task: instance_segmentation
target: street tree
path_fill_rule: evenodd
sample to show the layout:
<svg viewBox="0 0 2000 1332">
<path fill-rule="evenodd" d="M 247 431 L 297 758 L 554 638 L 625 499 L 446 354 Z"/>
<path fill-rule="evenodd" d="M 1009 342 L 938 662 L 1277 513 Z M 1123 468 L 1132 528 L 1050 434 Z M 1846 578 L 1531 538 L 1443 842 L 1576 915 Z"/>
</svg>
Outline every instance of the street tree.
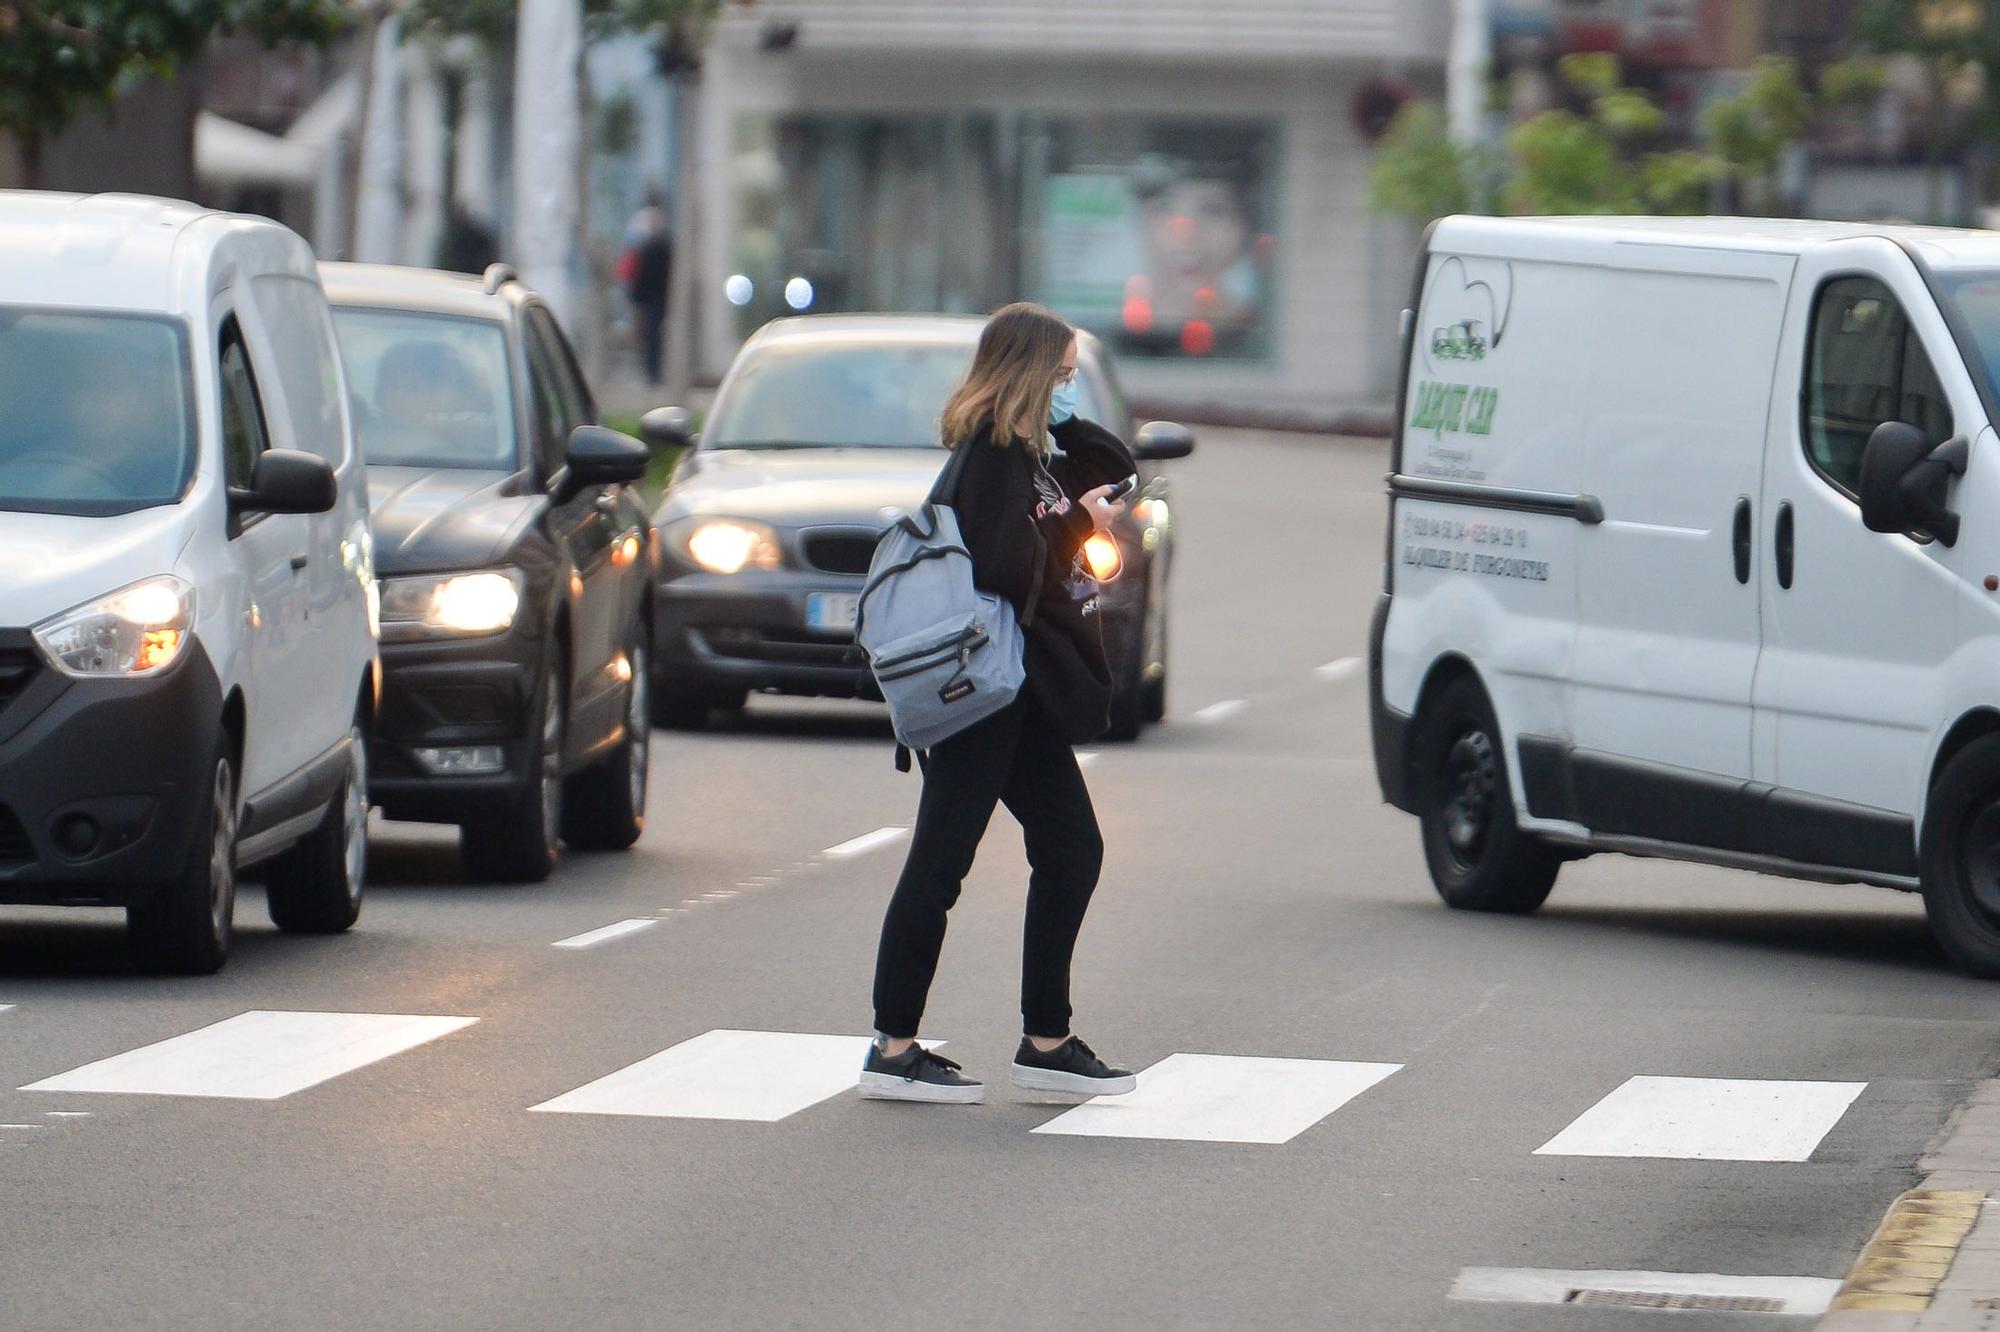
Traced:
<svg viewBox="0 0 2000 1332">
<path fill-rule="evenodd" d="M 110 104 L 128 81 L 148 75 L 172 77 L 197 57 L 211 36 L 244 32 L 270 43 L 293 41 L 325 43 L 349 21 L 346 0 L 0 0 L 0 128 L 11 133 L 18 146 L 27 185 L 36 187 L 42 179 L 42 148 L 45 137 L 61 131 L 85 110 Z"/>
</svg>

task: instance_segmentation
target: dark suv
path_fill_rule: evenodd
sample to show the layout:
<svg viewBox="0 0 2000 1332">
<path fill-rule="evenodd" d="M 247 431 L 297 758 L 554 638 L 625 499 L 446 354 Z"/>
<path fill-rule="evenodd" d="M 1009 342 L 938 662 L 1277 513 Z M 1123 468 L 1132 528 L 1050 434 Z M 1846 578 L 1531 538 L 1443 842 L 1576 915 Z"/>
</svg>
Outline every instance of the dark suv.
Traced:
<svg viewBox="0 0 2000 1332">
<path fill-rule="evenodd" d="M 599 425 L 593 397 L 551 310 L 500 264 L 479 279 L 417 269 L 327 263 L 320 267 L 339 337 L 368 481 L 381 604 L 382 700 L 369 742 L 372 798 L 388 818 L 459 824 L 467 873 L 482 880 L 535 881 L 551 873 L 561 840 L 583 849 L 620 849 L 635 843 L 643 827 L 649 744 L 649 590 L 658 558 L 655 537 L 633 485 L 645 475 L 646 446 Z"/>
</svg>

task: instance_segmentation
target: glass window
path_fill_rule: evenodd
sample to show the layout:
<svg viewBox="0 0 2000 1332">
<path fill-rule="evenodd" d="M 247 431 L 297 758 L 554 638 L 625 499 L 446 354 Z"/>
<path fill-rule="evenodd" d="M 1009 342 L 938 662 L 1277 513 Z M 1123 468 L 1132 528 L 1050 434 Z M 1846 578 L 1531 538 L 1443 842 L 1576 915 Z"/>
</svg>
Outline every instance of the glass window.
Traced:
<svg viewBox="0 0 2000 1332">
<path fill-rule="evenodd" d="M 166 319 L 0 307 L 0 509 L 105 516 L 178 501 L 192 475 L 196 449 L 186 338 L 181 326 Z"/>
<path fill-rule="evenodd" d="M 897 344 L 880 342 L 773 345 L 740 361 L 718 401 L 702 442 L 704 447 L 798 447 L 802 446 L 917 447 L 938 444 L 940 412 L 971 362 L 972 344 L 965 343 Z"/>
<path fill-rule="evenodd" d="M 531 405 L 534 417 L 536 456 L 544 479 L 552 477 L 564 466 L 568 431 L 566 406 L 562 397 L 558 373 L 542 340 L 524 327 L 523 336 L 528 358 Z"/>
<path fill-rule="evenodd" d="M 253 296 L 263 314 L 265 327 L 283 332 L 272 340 L 273 366 L 294 447 L 310 451 L 336 465 L 344 461 L 345 450 L 339 413 L 334 336 L 328 322 L 322 293 L 313 283 L 291 275 L 264 275 L 251 280 Z"/>
<path fill-rule="evenodd" d="M 344 306 L 334 314 L 364 460 L 371 465 L 516 470 L 519 457 L 505 331 L 498 321 L 394 310 Z"/>
<path fill-rule="evenodd" d="M 544 306 L 528 306 L 528 320 L 543 347 L 553 371 L 556 391 L 562 404 L 567 430 L 596 421 L 595 404 L 573 354 L 556 321 Z"/>
<path fill-rule="evenodd" d="M 226 321 L 221 331 L 219 356 L 222 428 L 226 484 L 232 488 L 245 489 L 251 486 L 257 461 L 270 445 L 260 397 L 240 330 L 233 318 Z"/>
<path fill-rule="evenodd" d="M 1955 273 L 1947 271 L 1938 276 L 1949 306 L 1959 317 L 1962 327 L 1970 334 L 1977 363 L 1969 368 L 1985 376 L 1987 387 L 2000 390 L 2000 275 L 1992 272 Z"/>
<path fill-rule="evenodd" d="M 1942 443 L 1953 433 L 1950 409 L 1934 369 L 1900 305 L 1881 282 L 1864 276 L 1831 280 L 1822 287 L 1814 311 L 1804 408 L 1805 445 L 1812 462 L 1827 479 L 1850 496 L 1857 494 L 1863 452 L 1874 428 L 1887 421 L 1901 421 L 1921 428 L 1933 444 Z"/>
</svg>

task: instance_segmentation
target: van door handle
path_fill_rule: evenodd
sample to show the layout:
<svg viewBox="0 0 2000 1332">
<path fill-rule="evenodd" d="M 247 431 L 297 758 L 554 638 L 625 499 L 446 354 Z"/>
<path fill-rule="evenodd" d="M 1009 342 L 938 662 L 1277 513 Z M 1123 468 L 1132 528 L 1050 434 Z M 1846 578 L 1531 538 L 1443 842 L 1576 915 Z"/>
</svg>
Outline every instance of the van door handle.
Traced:
<svg viewBox="0 0 2000 1332">
<path fill-rule="evenodd" d="M 1734 510 L 1733 541 L 1734 568 L 1736 580 L 1741 584 L 1746 584 L 1750 581 L 1752 550 L 1752 502 L 1747 496 L 1739 498 Z"/>
<path fill-rule="evenodd" d="M 289 562 L 290 568 L 295 572 L 305 569 L 309 563 L 309 554 L 302 551 L 291 554 Z"/>
<path fill-rule="evenodd" d="M 1791 502 L 1783 502 L 1779 507 L 1775 527 L 1775 548 L 1777 580 L 1781 589 L 1790 589 L 1793 583 L 1794 561 L 1794 512 Z"/>
</svg>

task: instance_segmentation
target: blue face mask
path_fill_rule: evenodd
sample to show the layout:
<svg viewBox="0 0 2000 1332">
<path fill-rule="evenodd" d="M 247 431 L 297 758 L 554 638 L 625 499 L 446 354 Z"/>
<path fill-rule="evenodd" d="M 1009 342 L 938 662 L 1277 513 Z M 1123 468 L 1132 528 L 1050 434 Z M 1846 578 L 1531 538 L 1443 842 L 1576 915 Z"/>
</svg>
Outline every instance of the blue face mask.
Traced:
<svg viewBox="0 0 2000 1332">
<path fill-rule="evenodd" d="M 1050 409 L 1050 425 L 1055 426 L 1063 424 L 1075 416 L 1078 403 L 1077 388 L 1074 379 L 1068 382 L 1057 385 L 1052 393 Z"/>
</svg>

